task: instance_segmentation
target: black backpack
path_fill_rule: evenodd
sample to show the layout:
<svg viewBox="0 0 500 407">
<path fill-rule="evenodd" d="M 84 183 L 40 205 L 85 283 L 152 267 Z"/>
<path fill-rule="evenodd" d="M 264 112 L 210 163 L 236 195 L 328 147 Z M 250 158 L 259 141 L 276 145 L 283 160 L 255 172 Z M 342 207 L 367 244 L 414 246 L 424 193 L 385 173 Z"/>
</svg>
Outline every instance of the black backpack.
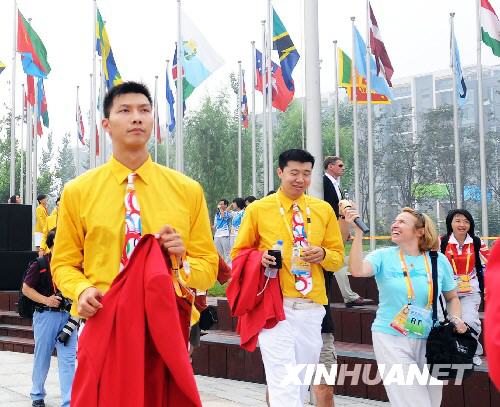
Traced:
<svg viewBox="0 0 500 407">
<path fill-rule="evenodd" d="M 23 274 L 21 284 L 17 306 L 17 310 L 20 317 L 30 319 L 33 317 L 34 309 L 37 303 L 32 300 L 23 294 L 22 289 L 23 284 L 26 276 L 29 271 L 34 265 L 36 263 L 39 270 L 48 269 L 48 264 L 47 260 L 43 255 L 35 260 L 29 263 L 28 267 Z M 43 272 L 42 275 L 46 275 Z"/>
</svg>

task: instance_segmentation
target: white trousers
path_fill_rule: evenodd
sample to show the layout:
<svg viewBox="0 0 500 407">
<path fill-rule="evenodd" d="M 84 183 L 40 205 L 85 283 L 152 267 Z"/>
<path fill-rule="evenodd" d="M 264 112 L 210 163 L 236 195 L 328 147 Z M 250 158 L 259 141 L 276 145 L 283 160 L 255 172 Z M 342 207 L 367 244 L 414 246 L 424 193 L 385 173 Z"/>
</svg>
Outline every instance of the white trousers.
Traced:
<svg viewBox="0 0 500 407">
<path fill-rule="evenodd" d="M 263 329 L 259 334 L 259 345 L 264 365 L 269 396 L 270 407 L 302 407 L 307 396 L 308 386 L 292 384 L 282 385 L 282 383 L 288 375 L 287 366 L 292 367 L 298 364 L 317 364 L 322 346 L 321 324 L 325 314 L 325 306 L 318 304 L 308 304 L 310 308 L 295 309 L 285 304 L 284 308 L 286 319 L 270 329 Z M 298 376 L 303 381 L 305 372 L 305 367 Z"/>
<path fill-rule="evenodd" d="M 342 296 L 345 303 L 351 302 L 356 300 L 361 297 L 351 289 L 348 273 L 348 267 L 344 266 L 339 270 L 337 272 L 333 273 L 336 280 Z"/>
<path fill-rule="evenodd" d="M 215 245 L 217 250 L 219 254 L 224 260 L 227 264 L 231 264 L 230 250 L 231 250 L 230 240 L 230 236 L 222 236 L 220 237 L 215 237 L 214 240 Z"/>
<path fill-rule="evenodd" d="M 462 320 L 465 322 L 476 331 L 478 335 L 473 335 L 477 340 L 480 335 L 482 330 L 481 323 L 479 316 L 479 308 L 481 301 L 481 297 L 479 292 L 475 292 L 475 293 L 467 295 L 459 296 L 460 301 L 462 310 Z M 478 340 L 478 347 L 476 351 L 476 355 L 483 355 L 483 349 Z"/>
<path fill-rule="evenodd" d="M 390 370 L 392 364 L 403 364 L 403 369 L 404 378 L 406 381 L 409 364 L 416 364 L 421 371 L 426 363 L 426 340 L 403 337 L 377 332 L 372 332 L 373 347 L 378 365 L 385 364 L 385 374 Z M 440 385 L 435 384 L 431 385 L 409 384 L 392 384 L 384 385 L 390 402 L 391 407 L 439 407 L 441 404 L 443 386 L 442 388 L 442 381 Z"/>
</svg>

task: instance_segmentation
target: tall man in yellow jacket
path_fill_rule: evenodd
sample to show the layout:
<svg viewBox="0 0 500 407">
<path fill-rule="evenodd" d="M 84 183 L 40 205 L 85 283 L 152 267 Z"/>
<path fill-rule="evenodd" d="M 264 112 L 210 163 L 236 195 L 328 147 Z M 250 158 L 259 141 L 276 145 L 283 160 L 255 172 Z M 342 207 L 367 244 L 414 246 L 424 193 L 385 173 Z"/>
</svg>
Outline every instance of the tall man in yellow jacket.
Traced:
<svg viewBox="0 0 500 407">
<path fill-rule="evenodd" d="M 125 248 L 125 217 L 131 214 L 130 202 L 126 205 L 124 200 L 130 196 L 130 187 L 134 192 L 134 221 L 140 229 L 141 236 L 147 233 L 155 234 L 166 254 L 175 256 L 190 264 L 190 273 L 182 272 L 188 286 L 205 291 L 213 285 L 217 276 L 218 257 L 212 238 L 207 206 L 201 186 L 187 176 L 152 162 L 147 149 L 147 145 L 153 126 L 152 101 L 149 91 L 144 85 L 133 82 L 126 82 L 112 88 L 105 97 L 103 127 L 111 138 L 113 155 L 107 163 L 80 176 L 66 184 L 62 196 L 59 210 L 57 235 L 52 262 L 52 272 L 56 284 L 65 296 L 74 300 L 71 313 L 89 319 L 102 308 L 101 299 L 120 270 Z M 131 220 L 127 217 L 127 226 Z"/>
<path fill-rule="evenodd" d="M 48 214 L 47 201 L 47 197 L 44 193 L 37 196 L 38 205 L 35 211 L 36 221 L 35 225 L 34 238 L 36 248 L 39 249 L 41 242 L 44 227 L 45 227 Z"/>
<path fill-rule="evenodd" d="M 278 274 L 284 299 L 284 308 L 286 319 L 270 329 L 263 328 L 259 335 L 259 344 L 265 369 L 271 406 L 302 407 L 307 387 L 296 385 L 293 381 L 285 383 L 289 371 L 293 371 L 296 364 L 314 364 L 318 363 L 322 343 L 321 326 L 327 302 L 323 270 L 338 271 L 344 262 L 344 249 L 340 231 L 335 214 L 327 202 L 304 194 L 310 184 L 314 158 L 308 151 L 293 149 L 280 153 L 277 173 L 282 183 L 277 192 L 252 203 L 247 209 L 231 254 L 234 259 L 242 249 L 253 248 L 262 251 L 262 264 L 266 269 L 266 274 L 272 278 L 276 278 L 272 270 L 276 259 L 267 252 L 278 241 L 283 241 L 282 258 L 282 266 Z M 298 377 L 304 377 L 304 369 Z"/>
</svg>

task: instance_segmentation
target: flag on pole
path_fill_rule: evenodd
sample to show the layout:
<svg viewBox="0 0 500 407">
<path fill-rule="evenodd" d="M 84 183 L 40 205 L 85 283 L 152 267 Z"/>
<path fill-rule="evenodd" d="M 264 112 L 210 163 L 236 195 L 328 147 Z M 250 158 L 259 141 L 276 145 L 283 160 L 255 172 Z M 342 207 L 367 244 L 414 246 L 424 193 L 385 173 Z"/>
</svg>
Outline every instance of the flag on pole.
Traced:
<svg viewBox="0 0 500 407">
<path fill-rule="evenodd" d="M 355 33 L 355 66 L 359 75 L 365 78 L 367 77 L 366 50 L 366 45 L 358 30 L 354 27 Z M 385 78 L 377 75 L 377 68 L 373 57 L 370 54 L 370 61 L 371 70 L 370 68 L 371 89 L 378 93 L 386 96 L 391 99 L 393 98 L 392 92 L 389 87 Z"/>
<path fill-rule="evenodd" d="M 5 69 L 6 65 L 0 61 L 0 73 Z"/>
<path fill-rule="evenodd" d="M 78 138 L 82 144 L 83 145 L 85 145 L 84 136 L 85 132 L 83 120 L 81 111 L 78 99 L 77 101 L 77 105 L 76 118 L 78 124 L 77 126 L 78 134 Z"/>
<path fill-rule="evenodd" d="M 35 93 L 34 80 L 33 76 L 29 75 L 27 75 L 27 100 L 30 105 L 33 106 L 35 105 Z"/>
<path fill-rule="evenodd" d="M 26 74 L 42 78 L 46 78 L 51 69 L 50 65 L 48 64 L 46 48 L 38 35 L 21 13 L 22 12 L 18 11 L 17 51 L 21 54 L 23 69 Z"/>
<path fill-rule="evenodd" d="M 495 11 L 488 0 L 481 0 L 480 11 L 480 16 L 481 32 L 482 40 L 485 44 L 491 48 L 494 55 L 500 57 L 500 22 L 498 17 Z"/>
<path fill-rule="evenodd" d="M 376 18 L 375 17 L 370 3 L 369 2 L 370 18 L 370 23 L 369 21 L 370 29 L 370 43 L 371 51 L 375 58 L 377 70 L 377 76 L 381 71 L 389 86 L 392 87 L 391 79 L 393 75 L 394 70 L 383 41 L 381 35 Z"/>
<path fill-rule="evenodd" d="M 339 87 L 346 88 L 349 100 L 353 102 L 353 94 L 352 90 L 353 88 L 351 71 L 352 67 L 352 59 L 339 47 L 337 47 L 338 59 L 338 79 Z M 367 86 L 366 79 L 361 76 L 357 73 L 356 76 L 356 94 L 357 98 L 356 100 L 357 104 L 367 104 Z M 376 93 L 372 88 L 371 95 L 372 104 L 389 104 L 391 103 L 387 96 Z"/>
<path fill-rule="evenodd" d="M 96 125 L 95 137 L 96 149 L 96 156 L 99 156 L 100 154 L 99 136 L 99 134 L 97 124 Z"/>
<path fill-rule="evenodd" d="M 244 76 L 244 71 L 242 71 L 242 90 L 241 111 L 243 127 L 247 129 L 249 124 L 248 115 L 248 106 Z"/>
<path fill-rule="evenodd" d="M 168 67 L 167 66 L 166 75 L 166 98 L 168 106 L 167 107 L 167 118 L 166 122 L 169 132 L 172 133 L 175 127 L 175 114 L 174 103 L 175 103 L 173 94 L 170 86 L 169 73 Z"/>
<path fill-rule="evenodd" d="M 46 97 L 42 78 L 39 78 L 37 82 L 37 133 L 40 137 L 43 133 L 41 123 L 43 122 L 44 127 L 49 128 L 49 118 L 48 114 Z"/>
<path fill-rule="evenodd" d="M 455 37 L 456 36 L 452 35 L 453 46 L 454 60 L 454 72 L 456 80 L 456 87 L 455 91 L 456 93 L 456 97 L 460 106 L 464 105 L 466 100 L 467 90 L 462 70 L 459 52 Z M 453 57 L 452 62 L 453 64 Z"/>
<path fill-rule="evenodd" d="M 272 106 L 284 112 L 293 99 L 294 95 L 294 91 L 289 90 L 284 81 L 281 68 L 272 61 Z M 255 89 L 263 93 L 263 85 L 262 74 L 263 70 L 262 63 L 262 53 L 256 49 L 256 74 L 257 80 Z M 266 87 L 270 85 L 266 83 Z"/>
<path fill-rule="evenodd" d="M 107 89 L 109 89 L 114 86 L 123 82 L 120 74 L 118 70 L 110 44 L 105 25 L 99 10 L 97 8 L 96 25 L 96 50 L 101 57 L 102 61 L 102 68 L 105 78 Z"/>
<path fill-rule="evenodd" d="M 292 77 L 292 73 L 300 57 L 300 56 L 290 36 L 281 20 L 273 7 L 273 48 L 278 51 L 283 78 L 287 87 L 290 91 L 294 91 L 294 82 Z"/>
<path fill-rule="evenodd" d="M 158 143 L 161 144 L 162 142 L 161 131 L 159 119 L 159 115 L 160 114 L 156 113 L 156 117 L 155 121 L 156 127 L 156 138 Z"/>
<path fill-rule="evenodd" d="M 201 33 L 187 16 L 183 13 L 182 18 L 183 58 L 182 63 L 183 73 L 183 100 L 185 101 L 198 86 L 223 64 L 223 60 L 206 40 Z M 177 49 L 174 58 L 172 75 L 175 81 L 177 77 Z"/>
</svg>

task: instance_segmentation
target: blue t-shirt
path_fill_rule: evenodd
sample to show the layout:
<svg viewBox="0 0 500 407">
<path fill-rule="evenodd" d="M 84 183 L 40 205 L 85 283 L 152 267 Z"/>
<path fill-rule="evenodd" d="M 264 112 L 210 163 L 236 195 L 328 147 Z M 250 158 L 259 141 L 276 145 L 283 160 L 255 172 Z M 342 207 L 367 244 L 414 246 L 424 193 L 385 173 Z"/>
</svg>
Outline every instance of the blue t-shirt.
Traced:
<svg viewBox="0 0 500 407">
<path fill-rule="evenodd" d="M 230 232 L 230 221 L 232 216 L 230 211 L 225 211 L 223 216 L 222 217 L 219 211 L 217 211 L 217 212 L 214 219 L 215 229 L 214 237 L 228 237 Z"/>
<path fill-rule="evenodd" d="M 365 258 L 372 266 L 379 293 L 379 304 L 375 319 L 372 325 L 372 331 L 399 336 L 404 336 L 389 325 L 404 305 L 408 303 L 408 294 L 399 254 L 399 247 L 390 247 L 373 251 Z M 414 304 L 423 308 L 427 305 L 428 297 L 428 284 L 424 256 L 412 256 L 404 255 L 415 294 Z M 447 259 L 442 253 L 438 253 L 438 293 L 456 290 L 456 284 L 454 280 L 451 266 Z M 409 333 L 408 337 L 412 338 L 425 339 L 425 337 Z M 426 254 L 430 268 L 432 272 L 431 260 L 428 253 Z"/>
<path fill-rule="evenodd" d="M 239 229 L 241 225 L 242 219 L 245 212 L 244 210 L 241 210 L 237 211 L 233 211 L 232 215 L 231 236 L 237 236 Z"/>
</svg>

